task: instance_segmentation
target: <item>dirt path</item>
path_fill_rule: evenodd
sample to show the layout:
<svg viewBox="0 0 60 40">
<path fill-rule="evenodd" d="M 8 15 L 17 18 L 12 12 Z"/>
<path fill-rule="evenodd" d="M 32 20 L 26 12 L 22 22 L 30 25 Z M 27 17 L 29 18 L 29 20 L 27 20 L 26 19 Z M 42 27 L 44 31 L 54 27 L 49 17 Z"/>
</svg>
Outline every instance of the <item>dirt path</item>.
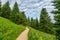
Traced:
<svg viewBox="0 0 60 40">
<path fill-rule="evenodd" d="M 16 40 L 28 40 L 28 34 L 29 30 L 26 26 L 26 30 L 21 33 Z"/>
</svg>

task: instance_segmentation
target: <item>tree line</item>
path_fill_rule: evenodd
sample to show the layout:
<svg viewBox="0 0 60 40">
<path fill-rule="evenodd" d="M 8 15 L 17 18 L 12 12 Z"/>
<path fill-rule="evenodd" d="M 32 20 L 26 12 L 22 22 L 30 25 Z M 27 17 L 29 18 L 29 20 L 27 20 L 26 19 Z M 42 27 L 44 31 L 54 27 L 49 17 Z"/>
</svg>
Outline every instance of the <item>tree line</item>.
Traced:
<svg viewBox="0 0 60 40">
<path fill-rule="evenodd" d="M 6 2 L 2 7 L 1 4 L 0 5 L 1 7 L 0 8 L 1 9 L 0 16 L 8 19 L 17 24 L 22 24 L 25 25 L 26 24 L 26 16 L 25 15 L 24 12 L 20 12 L 19 9 L 17 2 L 15 2 L 13 9 L 10 8 L 10 5 L 9 2 Z M 0 2 L 1 3 L 1 2 Z"/>
<path fill-rule="evenodd" d="M 25 14 L 25 12 L 23 12 L 19 11 L 19 8 L 17 3 L 16 1 L 12 10 L 9 5 L 10 5 L 9 2 L 6 2 L 2 7 L 1 5 L 1 1 L 0 4 L 0 10 L 1 8 L 0 12 L 0 16 L 8 19 L 16 24 L 20 25 L 21 24 L 25 26 L 29 26 L 34 28 L 40 31 L 46 32 L 47 33 L 54 34 L 58 37 L 55 37 L 59 40 L 60 40 L 60 3 L 59 5 L 60 1 L 60 0 L 56 0 L 53 2 L 55 7 L 57 8 L 54 8 L 59 10 L 55 11 L 52 11 L 53 14 L 55 14 L 54 18 L 55 16 L 54 20 L 57 22 L 53 23 L 52 24 L 51 20 L 50 16 L 48 16 L 48 11 L 47 13 L 46 8 L 44 8 L 41 10 L 40 19 L 39 21 L 37 17 L 36 19 L 31 18 L 31 20 L 28 16 L 28 19 Z M 54 30 L 54 28 L 55 28 L 55 29 Z"/>
<path fill-rule="evenodd" d="M 53 24 L 55 28 L 56 34 L 55 34 L 57 39 L 60 40 L 60 0 L 55 0 L 51 2 L 55 3 L 52 5 L 55 6 L 55 9 L 58 9 L 51 12 L 54 14 L 54 20 L 57 21 Z"/>
<path fill-rule="evenodd" d="M 19 25 L 20 24 L 24 25 L 25 26 L 29 26 L 41 31 L 48 33 L 52 33 L 51 34 L 53 33 L 52 24 L 50 17 L 49 17 L 47 12 L 46 9 L 47 8 L 43 8 L 40 15 L 40 19 L 39 22 L 37 17 L 36 19 L 30 18 L 32 19 L 28 18 L 30 17 L 26 18 L 25 12 L 20 12 L 19 9 L 17 2 L 15 2 L 13 9 L 10 8 L 9 3 L 10 2 L 6 2 L 1 8 L 1 11 L 0 16 L 6 18 Z"/>
</svg>

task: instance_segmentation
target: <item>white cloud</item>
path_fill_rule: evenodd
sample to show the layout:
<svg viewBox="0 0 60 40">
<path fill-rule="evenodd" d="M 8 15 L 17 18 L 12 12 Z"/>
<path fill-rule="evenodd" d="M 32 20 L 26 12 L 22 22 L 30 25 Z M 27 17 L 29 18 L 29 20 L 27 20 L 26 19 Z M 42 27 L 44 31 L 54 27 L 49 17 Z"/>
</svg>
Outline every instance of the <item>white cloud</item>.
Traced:
<svg viewBox="0 0 60 40">
<path fill-rule="evenodd" d="M 1 0 L 2 4 L 2 5 L 6 3 L 8 1 L 6 0 Z"/>
<path fill-rule="evenodd" d="M 38 17 L 39 19 L 39 15 L 40 13 L 42 8 L 45 7 L 47 9 L 48 13 L 50 13 L 54 8 L 54 7 L 50 5 L 54 4 L 50 2 L 54 0 L 9 0 L 8 1 L 10 2 L 10 7 L 12 8 L 15 2 L 16 1 L 17 1 L 18 5 L 19 5 L 19 9 L 22 11 L 25 11 L 26 16 L 29 16 L 34 18 Z M 3 0 L 2 0 L 2 4 L 3 4 L 8 0 Z M 52 15 L 50 14 L 48 15 L 51 15 L 52 18 Z"/>
</svg>

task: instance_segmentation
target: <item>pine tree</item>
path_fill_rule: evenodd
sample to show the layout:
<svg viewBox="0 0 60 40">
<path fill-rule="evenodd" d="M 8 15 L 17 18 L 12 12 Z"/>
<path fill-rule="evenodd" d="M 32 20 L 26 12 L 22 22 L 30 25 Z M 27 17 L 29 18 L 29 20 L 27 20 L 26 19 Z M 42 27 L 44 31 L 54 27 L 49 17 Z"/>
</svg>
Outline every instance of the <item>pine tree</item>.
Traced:
<svg viewBox="0 0 60 40">
<path fill-rule="evenodd" d="M 9 5 L 9 2 L 8 2 L 4 4 L 2 8 L 2 12 L 1 16 L 5 18 L 9 18 L 8 19 L 10 18 L 11 9 Z"/>
<path fill-rule="evenodd" d="M 27 20 L 26 24 L 27 22 L 27 26 L 30 26 L 30 18 L 28 16 Z"/>
<path fill-rule="evenodd" d="M 25 27 L 26 23 L 27 19 L 26 20 L 25 12 L 20 12 L 19 9 L 17 2 L 15 2 L 14 6 L 12 11 L 10 20 L 15 23 L 18 24 L 23 24 Z"/>
<path fill-rule="evenodd" d="M 27 23 L 27 19 L 25 13 L 25 12 L 20 13 L 22 14 L 21 18 L 22 16 L 22 20 L 21 21 L 24 26 L 28 25 L 27 24 L 26 21 Z"/>
<path fill-rule="evenodd" d="M 34 27 L 34 23 L 33 25 L 34 21 L 32 17 L 31 19 L 30 26 L 33 27 Z"/>
<path fill-rule="evenodd" d="M 52 25 L 50 17 L 48 15 L 48 13 L 47 13 L 45 8 L 43 8 L 41 12 L 40 19 L 40 24 L 39 29 L 42 31 L 49 33 L 53 33 L 52 30 Z"/>
<path fill-rule="evenodd" d="M 36 20 L 36 22 L 35 26 L 36 24 L 36 29 L 40 28 L 39 27 L 39 22 L 37 17 Z"/>
<path fill-rule="evenodd" d="M 35 19 L 31 18 L 31 21 L 28 17 L 28 26 L 30 26 L 35 29 L 40 30 L 38 29 L 39 27 L 39 23 L 38 18 Z"/>
<path fill-rule="evenodd" d="M 17 2 L 15 2 L 14 6 L 12 11 L 10 20 L 11 20 L 16 23 L 17 21 L 17 17 L 19 14 L 19 10 Z"/>
<path fill-rule="evenodd" d="M 36 29 L 37 25 L 36 27 L 36 19 L 33 19 L 32 22 L 32 27 Z"/>
<path fill-rule="evenodd" d="M 55 18 L 55 22 L 56 20 L 55 24 L 54 24 L 57 29 L 56 32 L 57 39 L 60 40 L 60 0 L 54 0 L 54 6 L 57 8 L 54 8 L 59 10 L 54 11 L 52 12 L 56 15 L 54 16 Z"/>
<path fill-rule="evenodd" d="M 17 2 L 15 2 L 12 12 L 14 14 L 20 13 L 19 12 L 19 8 Z"/>
<path fill-rule="evenodd" d="M 39 26 L 38 18 L 32 20 L 32 24 L 33 26 L 32 27 L 38 30 Z"/>
</svg>

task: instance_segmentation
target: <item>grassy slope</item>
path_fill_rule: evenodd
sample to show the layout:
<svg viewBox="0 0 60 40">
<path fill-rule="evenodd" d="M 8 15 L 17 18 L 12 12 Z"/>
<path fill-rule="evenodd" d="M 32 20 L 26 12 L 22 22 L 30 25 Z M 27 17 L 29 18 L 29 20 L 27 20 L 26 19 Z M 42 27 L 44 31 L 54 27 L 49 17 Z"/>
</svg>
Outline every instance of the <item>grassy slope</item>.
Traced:
<svg viewBox="0 0 60 40">
<path fill-rule="evenodd" d="M 17 25 L 8 20 L 4 18 L 0 17 L 0 40 L 16 40 L 17 36 L 25 29 L 24 26 L 21 25 Z M 41 32 L 32 28 L 30 28 L 30 31 L 28 37 L 30 38 L 27 40 L 55 40 L 55 36 L 53 35 L 48 34 L 43 32 Z"/>
<path fill-rule="evenodd" d="M 25 30 L 24 26 L 20 25 L 20 26 L 13 23 L 7 19 L 0 17 L 0 40 L 16 40 L 17 36 L 23 31 Z"/>
<path fill-rule="evenodd" d="M 36 30 L 32 28 L 30 28 L 30 31 L 28 35 L 29 36 L 29 40 L 56 40 L 54 35 L 49 34 Z"/>
</svg>

